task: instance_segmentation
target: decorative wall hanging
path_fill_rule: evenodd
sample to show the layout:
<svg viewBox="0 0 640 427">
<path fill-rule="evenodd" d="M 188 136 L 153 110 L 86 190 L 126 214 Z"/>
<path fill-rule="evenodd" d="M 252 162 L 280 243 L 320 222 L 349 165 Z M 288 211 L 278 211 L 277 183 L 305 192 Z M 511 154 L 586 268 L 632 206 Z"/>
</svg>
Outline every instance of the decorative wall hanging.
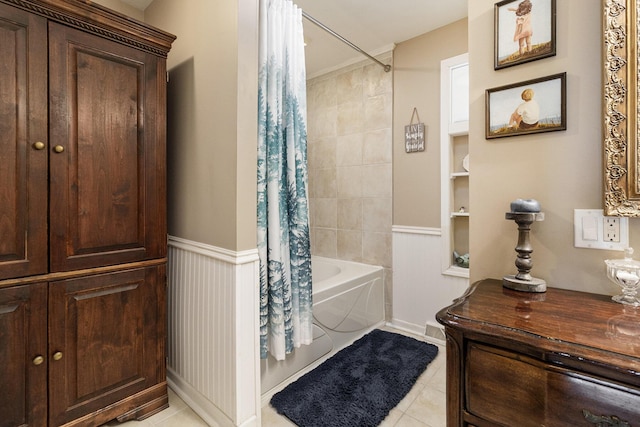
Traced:
<svg viewBox="0 0 640 427">
<path fill-rule="evenodd" d="M 421 122 L 416 108 L 414 107 L 410 122 L 410 124 L 405 126 L 405 149 L 407 153 L 413 152 L 424 151 L 425 149 L 425 142 L 426 126 Z M 417 122 L 414 124 L 414 118 L 417 118 Z"/>
<path fill-rule="evenodd" d="M 566 72 L 486 90 L 486 139 L 535 133 L 566 130 Z"/>
<path fill-rule="evenodd" d="M 499 69 L 556 55 L 556 0 L 536 0 L 534 5 L 530 0 L 505 0 L 496 4 L 494 9 L 495 43 L 494 69 Z"/>
</svg>

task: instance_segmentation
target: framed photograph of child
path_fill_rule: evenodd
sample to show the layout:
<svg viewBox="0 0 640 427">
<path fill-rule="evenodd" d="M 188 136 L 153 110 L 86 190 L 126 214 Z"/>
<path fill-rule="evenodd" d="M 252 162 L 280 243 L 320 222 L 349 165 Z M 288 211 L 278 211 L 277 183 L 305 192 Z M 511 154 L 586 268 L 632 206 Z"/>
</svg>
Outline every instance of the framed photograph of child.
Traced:
<svg viewBox="0 0 640 427">
<path fill-rule="evenodd" d="M 486 139 L 555 131 L 566 130 L 566 72 L 485 90 L 486 109 Z"/>
<path fill-rule="evenodd" d="M 504 0 L 495 4 L 494 10 L 495 40 L 495 46 L 494 69 L 496 70 L 556 55 L 556 0 Z"/>
</svg>

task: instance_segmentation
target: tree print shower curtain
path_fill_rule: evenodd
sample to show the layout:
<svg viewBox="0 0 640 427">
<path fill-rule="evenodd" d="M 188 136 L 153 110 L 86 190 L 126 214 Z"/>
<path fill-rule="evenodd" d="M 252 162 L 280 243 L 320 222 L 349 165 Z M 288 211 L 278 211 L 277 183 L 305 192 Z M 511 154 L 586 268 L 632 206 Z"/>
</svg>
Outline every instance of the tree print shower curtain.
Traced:
<svg viewBox="0 0 640 427">
<path fill-rule="evenodd" d="M 259 111 L 257 218 L 258 224 L 257 238 L 260 261 L 260 335 L 261 359 L 270 353 L 279 361 L 295 348 L 312 342 L 312 296 L 307 184 L 306 78 L 304 56 L 304 43 L 301 10 L 289 0 L 260 0 L 260 31 L 258 107 Z"/>
</svg>

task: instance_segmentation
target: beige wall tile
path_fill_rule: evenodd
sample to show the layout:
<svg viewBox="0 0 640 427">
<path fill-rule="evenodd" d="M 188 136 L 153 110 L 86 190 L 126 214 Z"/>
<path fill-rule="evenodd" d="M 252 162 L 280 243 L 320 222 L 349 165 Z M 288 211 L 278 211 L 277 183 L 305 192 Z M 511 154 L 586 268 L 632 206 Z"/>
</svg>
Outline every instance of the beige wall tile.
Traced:
<svg viewBox="0 0 640 427">
<path fill-rule="evenodd" d="M 337 101 L 338 105 L 346 103 L 357 102 L 361 102 L 363 95 L 363 68 L 358 68 L 339 74 L 336 78 Z"/>
<path fill-rule="evenodd" d="M 392 197 L 392 164 L 381 164 L 379 165 L 367 165 L 362 167 L 362 195 L 366 197 Z"/>
<path fill-rule="evenodd" d="M 337 105 L 337 118 L 336 131 L 338 136 L 364 132 L 365 114 L 363 110 L 363 106 L 361 101 L 356 102 L 349 102 Z M 372 105 L 370 109 L 376 108 L 376 105 Z"/>
<path fill-rule="evenodd" d="M 363 70 L 363 78 L 364 96 L 368 97 L 388 93 L 392 93 L 393 73 L 391 72 L 385 72 L 384 69 L 377 64 L 373 63 L 365 66 Z M 388 64 L 391 63 L 391 58 L 385 58 L 384 62 Z"/>
<path fill-rule="evenodd" d="M 391 235 L 392 215 L 392 111 L 391 107 L 393 73 L 386 73 L 377 65 L 365 61 L 360 65 L 313 79 L 307 85 L 310 195 L 312 254 L 385 266 L 385 314 L 387 319 L 391 319 L 392 313 Z M 391 55 L 382 62 L 391 63 Z"/>
<path fill-rule="evenodd" d="M 386 233 L 376 232 L 363 232 L 362 247 L 363 261 L 367 263 L 381 266 L 391 268 L 392 254 L 391 247 L 392 245 L 391 232 Z"/>
<path fill-rule="evenodd" d="M 363 199 L 359 198 L 353 198 L 349 199 L 337 199 L 337 223 L 339 229 L 354 230 L 362 230 L 363 226 Z"/>
<path fill-rule="evenodd" d="M 392 201 L 390 197 L 383 198 L 364 198 L 362 207 L 363 217 L 362 229 L 365 231 L 390 232 L 392 225 Z"/>
<path fill-rule="evenodd" d="M 309 211 L 308 213 L 309 221 L 309 225 L 312 229 L 315 225 L 315 217 L 314 219 L 315 211 L 315 204 L 317 199 L 311 197 L 311 191 L 309 191 L 309 196 L 308 207 Z"/>
<path fill-rule="evenodd" d="M 365 133 L 362 152 L 362 161 L 365 165 L 384 163 L 392 164 L 392 133 L 391 128 L 386 128 Z"/>
<path fill-rule="evenodd" d="M 362 167 L 356 166 L 351 166 L 347 167 L 341 167 L 337 168 L 337 194 L 338 198 L 349 198 L 360 197 L 362 196 L 363 180 L 363 171 Z"/>
<path fill-rule="evenodd" d="M 314 210 L 314 223 L 316 227 L 323 228 L 337 228 L 337 199 L 333 198 L 319 198 L 315 199 Z"/>
<path fill-rule="evenodd" d="M 316 197 L 316 192 L 317 180 L 315 176 L 316 170 L 313 169 L 309 167 L 308 172 L 308 194 L 310 206 L 310 210 L 311 208 L 311 201 Z"/>
<path fill-rule="evenodd" d="M 307 127 L 308 139 L 312 140 L 316 140 L 329 137 L 333 137 L 337 135 L 337 118 L 338 112 L 337 107 L 318 109 L 312 114 L 308 114 L 307 119 Z"/>
<path fill-rule="evenodd" d="M 354 166 L 363 164 L 363 143 L 364 135 L 360 133 L 353 134 L 337 137 L 336 156 L 336 162 L 337 166 Z"/>
<path fill-rule="evenodd" d="M 308 166 L 310 169 L 317 168 L 328 168 L 336 166 L 336 137 L 328 137 L 320 139 L 308 143 Z"/>
<path fill-rule="evenodd" d="M 383 272 L 384 284 L 385 306 L 385 319 L 393 319 L 393 270 L 390 268 L 384 268 Z"/>
<path fill-rule="evenodd" d="M 373 130 L 392 127 L 393 98 L 391 93 L 370 97 L 366 101 L 364 107 L 364 116 L 365 114 L 364 126 L 368 131 Z"/>
<path fill-rule="evenodd" d="M 307 108 L 308 112 L 315 112 L 319 109 L 324 109 L 337 106 L 337 91 L 335 79 L 330 78 L 328 79 L 315 79 L 307 86 Z"/>
<path fill-rule="evenodd" d="M 311 253 L 313 254 L 317 254 L 316 245 L 317 240 L 316 237 L 316 231 L 315 227 L 311 226 L 310 229 L 310 241 Z"/>
<path fill-rule="evenodd" d="M 313 185 L 314 190 L 313 197 L 322 198 L 335 198 L 337 194 L 336 168 L 325 168 L 321 169 L 318 169 L 313 172 L 312 176 L 315 181 Z"/>
<path fill-rule="evenodd" d="M 363 233 L 358 230 L 337 230 L 337 253 L 339 258 L 346 260 L 360 262 L 362 261 L 363 245 L 362 240 Z"/>
<path fill-rule="evenodd" d="M 334 258 L 337 256 L 337 233 L 335 229 L 315 228 L 315 248 L 316 250 L 314 254 L 315 255 Z"/>
</svg>

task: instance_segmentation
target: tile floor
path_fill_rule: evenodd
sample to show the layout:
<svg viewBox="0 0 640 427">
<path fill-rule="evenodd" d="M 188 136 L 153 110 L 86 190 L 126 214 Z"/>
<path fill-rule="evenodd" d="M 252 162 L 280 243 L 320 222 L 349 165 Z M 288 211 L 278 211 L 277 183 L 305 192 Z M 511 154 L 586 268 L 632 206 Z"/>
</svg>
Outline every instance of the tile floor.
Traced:
<svg viewBox="0 0 640 427">
<path fill-rule="evenodd" d="M 426 371 L 421 375 L 412 389 L 402 401 L 394 408 L 383 422 L 380 427 L 444 427 L 446 423 L 446 403 L 445 392 L 446 378 L 445 349 L 444 345 L 438 345 L 439 353 L 435 360 L 431 362 Z M 207 427 L 206 423 L 195 414 L 173 391 L 169 389 L 169 408 L 141 422 L 134 421 L 121 424 L 116 422 L 112 422 L 104 425 L 110 427 Z M 262 427 L 296 427 L 288 419 L 278 414 L 269 404 L 262 408 Z M 395 332 L 404 333 L 390 328 L 384 328 Z M 417 336 L 406 334 L 418 339 L 424 339 Z"/>
<path fill-rule="evenodd" d="M 170 389 L 168 391 L 169 403 L 170 407 L 142 421 L 129 421 L 124 423 L 120 423 L 116 421 L 111 421 L 101 427 L 207 427 L 207 424 L 181 399 Z"/>
</svg>

